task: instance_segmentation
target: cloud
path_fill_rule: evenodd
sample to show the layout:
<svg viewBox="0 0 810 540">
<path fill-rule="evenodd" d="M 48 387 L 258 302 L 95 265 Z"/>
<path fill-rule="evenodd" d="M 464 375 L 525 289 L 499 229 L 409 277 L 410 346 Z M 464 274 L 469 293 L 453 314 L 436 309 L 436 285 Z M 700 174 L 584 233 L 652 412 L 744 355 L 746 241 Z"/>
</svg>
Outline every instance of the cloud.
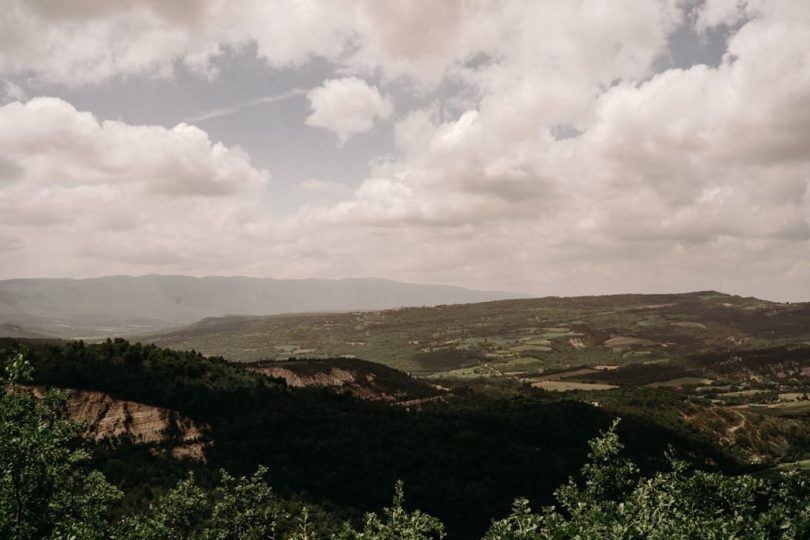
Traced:
<svg viewBox="0 0 810 540">
<path fill-rule="evenodd" d="M 394 108 L 389 97 L 381 95 L 376 87 L 368 85 L 364 80 L 354 77 L 326 80 L 322 86 L 313 89 L 307 93 L 312 112 L 306 119 L 307 125 L 324 128 L 337 134 L 341 145 L 354 135 L 368 131 L 373 127 L 376 119 L 387 119 L 392 113 Z"/>
<path fill-rule="evenodd" d="M 564 39 L 586 63 L 570 64 L 583 72 L 612 70 L 612 61 L 603 67 L 600 44 L 620 51 L 611 57 L 624 64 L 626 74 L 647 63 L 641 46 L 655 46 L 660 39 L 661 17 L 667 24 L 679 15 L 675 2 L 634 0 L 626 10 L 614 10 L 606 5 L 584 8 L 575 2 L 553 7 L 528 0 L 505 2 L 432 1 L 418 0 L 390 4 L 369 0 L 282 0 L 270 3 L 259 0 L 189 0 L 166 2 L 159 0 L 113 3 L 102 0 L 87 0 L 69 5 L 49 0 L 10 0 L 0 21 L 0 73 L 31 75 L 36 79 L 72 85 L 97 84 L 122 76 L 171 77 L 179 63 L 208 77 L 216 77 L 226 52 L 255 47 L 256 56 L 275 68 L 297 67 L 317 58 L 331 62 L 349 74 L 367 76 L 379 71 L 387 82 L 404 77 L 429 90 L 448 76 L 463 76 L 478 58 L 512 58 L 526 64 L 515 68 L 543 65 L 565 66 L 548 56 Z M 567 38 L 577 34 L 578 45 Z"/>
<path fill-rule="evenodd" d="M 65 101 L 55 98 L 36 98 L 24 103 L 16 102 L 0 107 L 0 152 L 13 158 L 23 173 L 25 184 L 46 187 L 66 187 L 98 185 L 131 185 L 146 193 L 173 196 L 219 196 L 233 193 L 245 184 L 265 182 L 268 173 L 252 168 L 246 153 L 237 147 L 228 148 L 220 143 L 212 143 L 205 132 L 193 126 L 180 124 L 171 129 L 158 126 L 134 126 L 115 121 L 100 122 L 90 113 L 78 111 Z"/>
<path fill-rule="evenodd" d="M 810 37 L 804 30 L 810 22 L 810 10 L 801 2 L 749 3 L 733 22 L 741 26 L 731 35 L 723 62 L 715 68 L 702 65 L 649 74 L 655 49 L 639 47 L 645 56 L 618 49 L 598 66 L 590 66 L 586 48 L 578 49 L 579 42 L 554 45 L 555 34 L 537 33 L 553 45 L 541 54 L 560 54 L 557 63 L 539 60 L 536 68 L 523 63 L 523 48 L 493 66 L 480 66 L 473 75 L 483 90 L 476 106 L 448 120 L 433 106 L 400 117 L 394 129 L 400 155 L 377 162 L 371 177 L 349 199 L 319 213 L 307 210 L 306 218 L 356 240 L 355 250 L 398 261 L 399 271 L 451 282 L 454 275 L 472 285 L 510 284 L 507 288 L 551 293 L 636 290 L 679 290 L 718 288 L 792 299 L 810 297 L 805 254 L 810 246 L 810 157 L 805 150 L 810 139 Z M 559 138 L 554 132 L 559 124 L 577 126 L 573 137 Z M 664 44 L 669 15 L 658 19 L 663 28 L 650 43 Z M 618 38 L 602 27 L 603 47 Z M 406 244 L 417 257 L 402 256 L 395 247 Z M 717 17 L 714 24 L 728 24 L 729 16 Z"/>
<path fill-rule="evenodd" d="M 182 123 L 171 130 L 160 126 L 131 125 L 120 122 L 101 121 L 57 98 L 37 98 L 24 103 L 15 102 L 0 107 L 0 156 L 4 156 L 0 184 L 0 238 L 20 239 L 4 260 L 2 271 L 13 275 L 98 274 L 104 270 L 130 271 L 134 268 L 168 267 L 185 271 L 207 259 L 230 256 L 230 250 L 244 247 L 240 238 L 263 216 L 269 172 L 254 168 L 243 151 L 211 141 L 204 131 Z"/>
<path fill-rule="evenodd" d="M 65 261 L 65 273 L 131 272 L 131 265 L 163 271 L 323 277 L 366 275 L 553 294 L 719 288 L 776 298 L 809 298 L 810 200 L 810 7 L 802 0 L 635 1 L 618 10 L 608 2 L 399 2 L 194 2 L 186 9 L 171 9 L 162 2 L 112 4 L 87 0 L 76 11 L 42 0 L 13 3 L 0 34 L 0 71 L 79 86 L 128 76 L 169 77 L 178 62 L 213 77 L 232 51 L 254 53 L 277 73 L 290 73 L 314 59 L 321 59 L 336 76 L 308 93 L 313 112 L 307 122 L 335 133 L 341 142 L 369 130 L 381 119 L 391 119 L 395 148 L 387 155 L 371 156 L 368 178 L 327 177 L 297 183 L 296 197 L 309 196 L 300 207 L 275 216 L 262 188 L 266 173 L 254 169 L 243 151 L 213 142 L 203 130 L 183 125 L 171 129 L 100 121 L 61 102 L 37 101 L 0 107 L 0 189 L 4 200 L 0 237 L 16 239 L 20 273 L 44 273 L 52 260 Z M 721 61 L 664 70 L 659 60 L 671 53 L 673 32 L 689 36 L 721 31 L 726 49 Z M 197 120 L 237 110 L 238 106 L 199 114 Z M 82 254 L 112 253 L 110 261 Z M 68 240 L 94 247 L 80 252 Z"/>
<path fill-rule="evenodd" d="M 432 47 L 446 41 L 442 36 L 453 29 L 441 23 L 452 23 L 452 28 L 464 28 L 456 14 L 463 3 L 455 1 L 440 5 L 424 2 L 397 8 L 398 13 L 390 13 L 376 2 L 285 0 L 269 3 L 259 0 L 201 0 L 170 2 L 159 0 L 113 3 L 102 0 L 84 0 L 66 7 L 64 3 L 47 0 L 9 0 L 0 23 L 0 72 L 33 75 L 43 80 L 73 85 L 99 83 L 124 75 L 171 77 L 178 62 L 210 78 L 218 74 L 217 62 L 226 50 L 237 50 L 254 45 L 258 57 L 277 68 L 300 66 L 317 57 L 364 69 L 371 63 L 392 58 L 401 66 L 391 69 L 397 73 L 410 73 L 424 69 Z M 431 45 L 416 49 L 405 44 L 417 27 L 431 36 Z M 449 50 L 438 64 L 439 72 L 454 53 Z M 388 19 L 392 16 L 401 18 L 402 24 Z M 424 17 L 434 11 L 434 17 Z"/>
</svg>

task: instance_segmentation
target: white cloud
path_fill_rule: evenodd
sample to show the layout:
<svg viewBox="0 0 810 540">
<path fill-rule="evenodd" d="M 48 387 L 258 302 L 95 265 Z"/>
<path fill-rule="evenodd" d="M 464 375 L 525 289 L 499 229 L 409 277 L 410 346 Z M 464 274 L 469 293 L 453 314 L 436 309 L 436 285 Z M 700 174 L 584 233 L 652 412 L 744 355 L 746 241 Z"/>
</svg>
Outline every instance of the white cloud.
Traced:
<svg viewBox="0 0 810 540">
<path fill-rule="evenodd" d="M 341 144 L 346 142 L 351 136 L 368 131 L 374 126 L 375 120 L 388 118 L 394 110 L 390 98 L 382 95 L 376 87 L 368 85 L 364 80 L 353 77 L 326 80 L 322 86 L 312 89 L 307 95 L 310 102 L 312 112 L 305 121 L 310 126 L 324 128 L 333 132 L 337 135 Z"/>
<path fill-rule="evenodd" d="M 145 192 L 153 194 L 218 196 L 233 193 L 246 184 L 263 182 L 268 174 L 255 170 L 250 164 L 247 154 L 237 147 L 227 148 L 220 143 L 212 143 L 205 132 L 193 126 L 180 124 L 171 129 L 155 126 L 134 126 L 115 121 L 100 122 L 90 113 L 77 111 L 69 104 L 57 98 L 36 98 L 24 103 L 16 102 L 0 107 L 0 152 L 13 157 L 22 171 L 26 183 L 46 188 L 113 184 L 117 185 L 130 184 Z"/>
<path fill-rule="evenodd" d="M 485 79 L 479 106 L 444 122 L 433 108 L 412 112 L 397 123 L 395 133 L 401 156 L 380 163 L 353 198 L 319 214 L 308 212 L 306 218 L 344 227 L 340 234 L 358 240 L 357 251 L 398 260 L 401 272 L 452 282 L 454 275 L 473 285 L 513 284 L 506 288 L 552 293 L 713 288 L 792 299 L 810 297 L 806 258 L 810 242 L 810 75 L 810 9 L 803 3 L 777 2 L 745 7 L 747 20 L 729 42 L 727 59 L 717 68 L 702 66 L 645 75 L 656 54 L 644 44 L 645 59 L 626 51 L 607 58 L 601 67 L 590 67 L 577 42 L 553 45 L 543 54 L 560 54 L 558 62 L 539 61 L 537 68 L 504 58 L 500 66 L 479 68 L 475 76 Z M 573 121 L 583 134 L 560 141 L 554 135 L 555 125 Z M 393 229 L 411 248 L 414 258 L 396 254 L 389 231 Z M 503 72 L 514 75 L 511 86 L 497 77 Z M 612 39 L 605 27 L 603 40 L 602 51 Z M 663 31 L 649 43 L 663 40 Z M 594 91 L 615 78 L 618 82 Z"/>
<path fill-rule="evenodd" d="M 178 61 L 210 78 L 217 75 L 217 63 L 225 52 L 255 44 L 257 56 L 273 67 L 296 67 L 318 57 L 332 62 L 351 74 L 366 75 L 380 70 L 388 82 L 404 76 L 421 86 L 434 87 L 447 75 L 460 76 L 476 58 L 509 59 L 516 69 L 547 67 L 602 73 L 620 63 L 626 75 L 647 67 L 646 48 L 658 46 L 663 22 L 669 25 L 677 15 L 676 2 L 636 0 L 620 11 L 609 4 L 583 7 L 578 1 L 551 6 L 528 0 L 505 2 L 469 2 L 460 0 L 383 3 L 372 0 L 282 0 L 270 3 L 259 0 L 196 0 L 111 3 L 104 0 L 86 0 L 68 5 L 48 0 L 9 0 L 0 23 L 0 72 L 30 75 L 43 80 L 71 84 L 98 83 L 125 75 L 170 77 Z M 566 47 L 574 45 L 571 65 L 555 61 L 554 55 L 564 40 Z M 613 62 L 604 63 L 603 47 L 617 49 Z"/>
<path fill-rule="evenodd" d="M 100 82 L 124 75 L 169 76 L 178 60 L 212 77 L 225 51 L 255 44 L 257 55 L 273 67 L 293 69 L 315 58 L 325 58 L 339 75 L 308 94 L 313 109 L 307 123 L 333 131 L 341 141 L 370 130 L 379 119 L 392 118 L 396 152 L 374 158 L 369 176 L 350 194 L 325 177 L 300 183 L 298 190 L 313 197 L 294 218 L 275 218 L 266 211 L 259 187 L 265 174 L 252 168 L 244 152 L 211 142 L 203 131 L 185 125 L 171 129 L 103 122 L 56 101 L 8 105 L 0 110 L 0 186 L 6 202 L 0 238 L 17 247 L 21 268 L 43 273 L 52 254 L 76 272 L 103 266 L 103 274 L 136 267 L 180 271 L 298 276 L 372 275 L 552 294 L 715 288 L 781 298 L 810 298 L 810 155 L 810 4 L 802 0 L 709 0 L 699 5 L 695 19 L 685 18 L 683 2 L 638 0 L 618 9 L 610 2 L 403 2 L 194 2 L 179 10 L 157 1 L 116 7 L 90 0 L 68 13 L 59 2 L 13 2 L 0 33 L 0 71 L 73 84 Z M 684 23 L 698 33 L 729 26 L 727 53 L 718 67 L 697 66 L 655 74 L 656 60 L 667 53 L 669 33 Z M 94 237 L 74 250 L 55 230 Z M 397 95 L 397 118 L 388 95 Z M 149 238 L 141 250 L 137 238 Z"/>
<path fill-rule="evenodd" d="M 356 2 L 349 0 L 284 0 L 273 2 L 258 0 L 186 0 L 175 2 L 152 0 L 111 4 L 104 0 L 88 0 L 68 5 L 48 0 L 8 0 L 0 25 L 0 72 L 32 74 L 45 80 L 70 84 L 98 83 L 122 75 L 171 76 L 178 61 L 209 77 L 217 75 L 216 61 L 226 49 L 236 49 L 255 44 L 258 56 L 274 67 L 300 66 L 317 56 L 362 70 L 387 62 L 393 75 L 418 73 L 434 79 L 459 52 L 454 35 L 468 28 L 463 24 L 465 15 L 481 18 L 480 8 L 461 9 L 465 3 L 459 1 L 402 3 L 399 7 L 384 7 L 375 1 Z M 418 30 L 422 40 L 411 39 Z"/>
<path fill-rule="evenodd" d="M 37 98 L 24 103 L 16 102 L 0 107 L 0 156 L 5 156 L 0 175 L 0 235 L 17 248 L 4 257 L 3 273 L 38 275 L 71 274 L 98 275 L 100 268 L 121 271 L 125 268 L 161 268 L 190 269 L 186 264 L 198 265 L 207 258 L 227 257 L 230 250 L 242 245 L 240 238 L 263 214 L 261 207 L 266 204 L 265 187 L 269 173 L 254 168 L 243 151 L 210 141 L 205 131 L 183 124 L 171 129 L 158 126 L 138 126 L 99 120 L 56 98 Z M 172 254 L 161 259 L 155 253 Z"/>
</svg>

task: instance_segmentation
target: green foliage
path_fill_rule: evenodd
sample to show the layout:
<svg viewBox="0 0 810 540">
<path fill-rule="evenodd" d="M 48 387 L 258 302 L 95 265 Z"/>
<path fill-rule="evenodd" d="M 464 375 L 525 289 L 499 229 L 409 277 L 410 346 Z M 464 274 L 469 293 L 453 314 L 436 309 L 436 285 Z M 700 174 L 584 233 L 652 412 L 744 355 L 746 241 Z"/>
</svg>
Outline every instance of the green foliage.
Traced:
<svg viewBox="0 0 810 540">
<path fill-rule="evenodd" d="M 285 384 L 220 360 L 116 340 L 98 344 L 30 344 L 36 383 L 101 391 L 114 397 L 167 407 L 196 421 L 212 445 L 206 448 L 206 464 L 172 462 L 148 455 L 158 445 L 100 447 L 95 464 L 127 492 L 127 499 L 114 509 L 120 538 L 265 538 L 309 540 L 337 533 L 341 519 L 351 520 L 348 538 L 387 538 L 411 529 L 430 538 L 440 535 L 439 522 L 422 513 L 403 511 L 401 498 L 390 508 L 362 521 L 362 510 L 382 508 L 390 499 L 389 487 L 399 477 L 408 484 L 410 505 L 441 519 L 450 538 L 479 538 L 493 516 L 508 514 L 510 502 L 520 495 L 510 516 L 492 526 L 490 538 L 534 538 L 555 530 L 561 535 L 651 535 L 664 525 L 665 495 L 689 499 L 725 482 L 727 477 L 685 470 L 657 482 L 655 472 L 667 464 L 660 458 L 668 442 L 700 463 L 707 458 L 726 464 L 702 441 L 672 428 L 692 409 L 691 401 L 672 391 L 627 388 L 604 393 L 599 408 L 576 400 L 593 399 L 535 392 L 507 382 L 485 386 L 474 381 L 452 391 L 448 403 L 412 410 L 359 400 L 320 390 L 287 388 Z M 787 518 L 793 530 L 800 531 L 802 514 L 787 496 L 781 510 L 766 514 L 761 508 L 781 500 L 765 483 L 745 478 L 754 483 L 750 487 L 732 485 L 719 493 L 740 488 L 742 496 L 728 499 L 748 513 L 751 507 L 764 528 Z M 698 523 L 712 528 L 711 519 L 694 518 L 686 502 L 679 502 L 684 518 L 673 514 L 671 528 Z M 615 426 L 588 445 L 587 440 L 609 425 L 615 411 L 622 411 L 621 444 Z M 293 493 L 316 504 L 305 513 Z M 588 459 L 578 481 L 563 482 Z M 272 463 L 271 471 L 252 474 L 260 463 Z M 174 484 L 191 467 L 196 476 Z M 318 508 L 325 505 L 336 514 L 328 517 Z M 621 457 L 623 442 L 632 461 Z M 25 374 L 24 363 L 10 371 Z M 60 400 L 54 393 L 41 403 Z M 528 500 L 542 510 L 532 513 Z M 0 351 L 11 363 L 17 357 Z"/>
<path fill-rule="evenodd" d="M 276 538 L 276 531 L 281 511 L 278 499 L 263 479 L 268 469 L 261 467 L 250 477 L 234 477 L 224 471 L 220 472 L 220 481 L 213 489 L 207 490 L 198 485 L 192 473 L 153 504 L 144 514 L 125 520 L 120 527 L 120 535 L 126 538 L 179 540 L 186 539 L 213 540 L 256 540 Z"/>
<path fill-rule="evenodd" d="M 25 354 L 14 352 L 3 366 L 6 378 L 0 390 L 0 538 L 183 540 L 323 540 L 438 540 L 446 537 L 444 525 L 440 520 L 421 511 L 405 509 L 403 482 L 396 483 L 393 504 L 378 513 L 367 513 L 358 529 L 347 523 L 341 529 L 331 526 L 322 511 L 312 514 L 306 507 L 292 511 L 289 502 L 275 494 L 266 481 L 268 470 L 262 466 L 251 476 L 234 476 L 222 469 L 214 485 L 202 485 L 192 473 L 146 507 L 116 523 L 110 511 L 123 494 L 107 482 L 103 475 L 86 467 L 89 453 L 81 447 L 82 426 L 66 418 L 66 395 L 51 390 L 38 399 L 25 383 L 33 373 Z M 565 483 L 554 493 L 556 504 L 533 513 L 527 498 L 516 499 L 507 518 L 493 522 L 484 540 L 524 540 L 577 538 L 642 539 L 810 538 L 810 481 L 796 472 L 784 473 L 775 483 L 747 475 L 732 476 L 692 469 L 688 464 L 668 454 L 669 469 L 645 476 L 634 462 L 622 455 L 623 447 L 617 432 L 617 420 L 604 433 L 589 442 L 588 462 L 580 468 L 580 478 Z M 138 364 L 138 355 L 130 355 L 127 362 Z M 492 418 L 492 427 L 509 416 Z M 434 481 L 434 490 L 443 487 Z"/>
<path fill-rule="evenodd" d="M 315 540 L 318 538 L 317 534 L 313 532 L 309 516 L 309 511 L 307 507 L 304 507 L 300 516 L 296 520 L 296 526 L 292 533 L 288 536 L 286 540 Z"/>
<path fill-rule="evenodd" d="M 810 533 L 810 483 L 796 473 L 786 474 L 775 484 L 748 475 L 728 476 L 718 473 L 690 470 L 687 464 L 670 457 L 671 471 L 657 473 L 651 477 L 640 477 L 634 464 L 620 456 L 621 446 L 616 435 L 615 424 L 606 433 L 591 442 L 590 461 L 581 469 L 582 487 L 572 479 L 555 493 L 561 509 L 552 506 L 544 508 L 542 514 L 533 514 L 526 499 L 517 499 L 508 518 L 494 522 L 484 540 L 531 540 L 565 538 L 655 539 L 686 538 L 716 539 L 741 538 L 807 538 Z"/>
<path fill-rule="evenodd" d="M 339 540 L 427 540 L 440 539 L 445 537 L 444 525 L 438 519 L 418 511 L 408 512 L 403 508 L 404 500 L 404 489 L 402 481 L 398 481 L 395 487 L 395 493 L 392 506 L 384 509 L 381 517 L 374 513 L 367 514 L 361 531 L 356 531 L 347 527 L 338 537 Z"/>
<path fill-rule="evenodd" d="M 540 538 L 540 531 L 543 524 L 549 520 L 549 516 L 542 516 L 532 513 L 529 501 L 524 498 L 519 498 L 514 501 L 511 514 L 504 519 L 494 522 L 482 540 L 531 540 L 536 538 Z"/>
<path fill-rule="evenodd" d="M 206 492 L 195 483 L 193 475 L 179 482 L 175 488 L 170 491 L 151 506 L 146 514 L 124 522 L 122 526 L 122 535 L 131 538 L 178 540 L 201 537 L 203 520 L 210 511 L 210 504 Z"/>
<path fill-rule="evenodd" d="M 213 485 L 215 473 L 220 467 L 235 475 L 251 475 L 261 463 L 273 464 L 266 480 L 284 495 L 300 494 L 310 503 L 333 503 L 340 519 L 356 519 L 363 510 L 382 508 L 390 501 L 389 487 L 400 477 L 409 487 L 409 503 L 443 520 L 450 536 L 473 538 L 485 531 L 493 516 L 506 514 L 514 497 L 523 495 L 538 505 L 551 504 L 553 491 L 583 464 L 588 450 L 587 441 L 611 422 L 611 411 L 556 394 L 529 391 L 509 382 L 483 387 L 474 381 L 454 391 L 447 403 L 428 405 L 417 411 L 352 398 L 321 390 L 288 388 L 281 382 L 218 359 L 114 340 L 98 344 L 69 343 L 58 345 L 30 342 L 37 384 L 102 391 L 112 397 L 165 407 L 195 421 L 212 444 L 205 449 L 206 464 L 179 463 L 150 457 L 145 446 L 102 447 L 96 465 L 128 494 L 118 515 L 130 515 L 151 503 L 193 467 L 198 483 L 207 489 Z M 628 413 L 622 425 L 623 442 L 642 468 L 654 469 L 668 443 L 701 459 L 707 457 L 725 463 L 710 447 L 697 445 L 665 426 L 657 427 L 652 419 L 639 421 Z M 638 407 L 668 408 L 661 391 L 649 391 L 651 397 Z"/>
<path fill-rule="evenodd" d="M 271 489 L 263 480 L 268 470 L 261 466 L 252 477 L 236 479 L 223 470 L 220 485 L 214 490 L 213 497 L 215 501 L 212 509 L 210 522 L 211 532 L 205 535 L 206 540 L 225 540 L 234 539 L 257 540 L 274 537 L 280 512 L 277 507 L 276 498 Z"/>
<path fill-rule="evenodd" d="M 43 538 L 75 538 L 90 539 L 106 537 L 110 527 L 108 516 L 110 506 L 122 497 L 121 492 L 107 483 L 102 474 L 96 471 L 88 473 L 83 464 L 90 456 L 80 445 L 81 426 L 66 419 L 66 399 L 63 393 L 48 391 L 41 399 L 35 398 L 30 389 L 20 385 L 30 380 L 32 369 L 23 352 L 17 352 L 4 367 L 7 377 L 4 386 L 0 387 L 0 537 L 12 539 Z"/>
<path fill-rule="evenodd" d="M 589 461 L 581 468 L 582 487 L 572 479 L 558 489 L 555 495 L 562 508 L 569 514 L 577 532 L 589 531 L 601 535 L 611 532 L 610 517 L 621 511 L 621 502 L 632 490 L 638 478 L 639 470 L 634 463 L 619 456 L 623 446 L 620 442 L 616 430 L 619 422 L 618 418 L 605 433 L 589 442 L 590 451 L 588 455 Z"/>
<path fill-rule="evenodd" d="M 5 364 L 4 371 L 6 376 L 5 381 L 7 384 L 14 385 L 29 384 L 33 379 L 33 368 L 27 359 L 24 350 L 18 349 Z"/>
</svg>

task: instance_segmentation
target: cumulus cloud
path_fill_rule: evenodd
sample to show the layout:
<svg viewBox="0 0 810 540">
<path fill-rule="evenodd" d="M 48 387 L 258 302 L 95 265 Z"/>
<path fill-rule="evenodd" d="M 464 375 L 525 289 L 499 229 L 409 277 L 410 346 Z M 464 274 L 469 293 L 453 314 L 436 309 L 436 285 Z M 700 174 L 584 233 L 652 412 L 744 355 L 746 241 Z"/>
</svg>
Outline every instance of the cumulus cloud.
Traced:
<svg viewBox="0 0 810 540">
<path fill-rule="evenodd" d="M 13 157 L 28 185 L 67 187 L 112 184 L 119 185 L 130 184 L 149 194 L 217 196 L 231 194 L 245 184 L 263 182 L 268 174 L 253 169 L 246 153 L 237 147 L 229 148 L 220 143 L 212 143 L 205 132 L 193 126 L 180 124 L 171 129 L 155 126 L 134 126 L 115 121 L 100 122 L 90 113 L 78 111 L 65 101 L 55 98 L 35 98 L 26 103 L 16 102 L 0 107 L 0 151 Z"/>
<path fill-rule="evenodd" d="M 391 115 L 393 108 L 390 98 L 382 95 L 376 87 L 368 85 L 364 80 L 354 77 L 338 79 L 330 79 L 324 82 L 322 86 L 312 89 L 307 95 L 310 102 L 312 112 L 305 121 L 310 126 L 324 128 L 331 131 L 337 135 L 341 144 L 346 142 L 351 136 L 368 131 L 372 128 L 376 119 L 385 119 Z"/>
<path fill-rule="evenodd" d="M 101 254 L 105 254 L 105 268 L 137 267 L 141 265 L 165 267 L 171 260 L 201 262 L 200 257 L 211 258 L 231 248 L 221 243 L 230 238 L 238 238 L 244 229 L 261 217 L 261 205 L 270 173 L 253 167 L 244 151 L 211 141 L 205 132 L 183 123 L 171 129 L 158 126 L 141 126 L 109 121 L 99 122 L 92 114 L 80 111 L 58 98 L 37 98 L 24 103 L 16 102 L 0 107 L 0 219 L 0 235 L 17 248 L 4 262 L 6 272 L 22 266 L 32 273 L 49 275 L 72 271 L 95 274 Z M 155 257 L 155 253 L 174 253 L 175 259 Z"/>
<path fill-rule="evenodd" d="M 387 244 L 392 239 L 380 232 L 395 227 L 424 259 L 435 244 L 453 248 L 453 258 L 435 253 L 428 273 L 441 281 L 461 272 L 468 284 L 517 283 L 517 288 L 562 292 L 722 288 L 787 298 L 806 297 L 810 292 L 805 253 L 810 245 L 810 118 L 810 39 L 804 30 L 810 22 L 810 11 L 803 2 L 731 3 L 728 11 L 700 19 L 696 24 L 740 24 L 729 41 L 725 59 L 716 69 L 702 65 L 655 74 L 648 72 L 658 42 L 661 48 L 673 14 L 648 14 L 662 26 L 634 53 L 618 50 L 598 67 L 579 68 L 589 63 L 575 43 L 564 49 L 571 62 L 541 62 L 535 70 L 522 63 L 520 51 L 497 66 L 479 68 L 474 77 L 485 78 L 477 107 L 445 121 L 431 108 L 412 112 L 399 121 L 394 129 L 401 156 L 380 163 L 351 199 L 313 218 L 363 229 L 364 252 L 384 253 L 402 262 Z M 577 135 L 561 139 L 554 132 L 560 123 L 577 125 Z M 512 85 L 501 84 L 499 73 L 511 73 Z M 614 39 L 604 27 L 603 49 Z M 413 272 L 428 272 L 412 260 Z M 466 275 L 468 267 L 487 276 Z M 499 269 L 498 259 L 513 262 Z M 560 53 L 553 45 L 546 54 Z"/>
<path fill-rule="evenodd" d="M 43 250 L 84 270 L 104 261 L 105 272 L 142 268 L 287 276 L 372 275 L 552 294 L 716 288 L 780 298 L 810 298 L 810 154 L 810 6 L 803 0 L 633 1 L 620 10 L 608 2 L 448 2 L 305 1 L 269 3 L 250 0 L 193 2 L 183 10 L 158 1 L 117 5 L 89 0 L 68 11 L 60 2 L 15 0 L 0 27 L 0 72 L 71 84 L 100 83 L 121 76 L 170 76 L 178 61 L 212 78 L 230 50 L 253 51 L 273 69 L 293 69 L 319 57 L 337 74 L 307 94 L 313 111 L 305 123 L 331 131 L 343 142 L 390 118 L 395 147 L 391 154 L 372 158 L 368 178 L 356 178 L 351 193 L 326 176 L 296 184 L 299 192 L 313 196 L 297 213 L 273 216 L 260 193 L 266 174 L 253 168 L 243 151 L 213 142 L 199 129 L 181 125 L 171 129 L 100 121 L 60 101 L 37 100 L 0 107 L 0 188 L 16 202 L 3 208 L 0 237 L 26 256 L 25 268 L 47 268 Z M 721 62 L 656 72 L 671 46 L 672 32 L 685 29 L 697 36 L 720 31 L 729 35 Z M 57 226 L 95 237 L 80 253 L 46 238 Z M 131 239 L 150 238 L 143 250 Z"/>
<path fill-rule="evenodd" d="M 438 3 L 421 1 L 385 7 L 372 0 L 361 2 L 348 1 L 284 0 L 270 3 L 259 0 L 201 0 L 126 2 L 112 4 L 103 0 L 85 0 L 68 5 L 50 0 L 9 0 L 0 23 L 0 72 L 31 74 L 43 80 L 71 84 L 97 83 L 122 75 L 171 76 L 178 61 L 208 77 L 217 76 L 217 61 L 225 51 L 255 45 L 258 56 L 274 67 L 299 66 L 316 57 L 338 62 L 358 70 L 369 69 L 382 62 L 389 63 L 392 75 L 421 73 L 434 79 L 458 53 L 458 35 L 468 28 L 463 23 L 464 14 L 481 17 L 481 7 L 464 9 L 466 3 L 456 0 Z M 417 47 L 412 37 L 417 30 L 423 38 Z"/>
<path fill-rule="evenodd" d="M 126 2 L 113 4 L 103 0 L 85 0 L 67 5 L 49 0 L 10 0 L 0 24 L 0 72 L 24 74 L 48 81 L 70 84 L 98 83 L 121 76 L 133 75 L 170 77 L 178 62 L 209 77 L 217 76 L 218 64 L 226 51 L 255 46 L 257 56 L 276 68 L 300 66 L 314 58 L 323 58 L 356 75 L 380 71 L 389 82 L 403 76 L 420 85 L 435 86 L 447 75 L 461 76 L 477 58 L 519 57 L 526 67 L 542 65 L 567 66 L 553 58 L 563 39 L 580 57 L 568 69 L 602 72 L 621 62 L 625 74 L 646 68 L 646 54 L 639 46 L 656 46 L 661 39 L 661 19 L 670 24 L 679 13 L 675 1 L 634 1 L 622 11 L 608 5 L 584 7 L 576 2 L 550 6 L 532 1 L 486 2 L 413 0 L 408 2 L 382 3 L 372 0 L 285 0 L 269 3 L 259 0 L 201 0 Z M 616 50 L 606 67 L 600 44 Z"/>
</svg>

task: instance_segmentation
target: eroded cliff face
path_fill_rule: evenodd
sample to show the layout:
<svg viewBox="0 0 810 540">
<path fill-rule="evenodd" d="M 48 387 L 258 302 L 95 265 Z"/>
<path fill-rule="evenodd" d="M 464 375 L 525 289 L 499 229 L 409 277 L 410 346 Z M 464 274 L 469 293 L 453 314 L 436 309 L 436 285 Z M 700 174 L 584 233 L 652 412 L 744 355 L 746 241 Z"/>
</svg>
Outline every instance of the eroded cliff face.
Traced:
<svg viewBox="0 0 810 540">
<path fill-rule="evenodd" d="M 347 369 L 332 367 L 328 371 L 303 374 L 296 373 L 291 369 L 281 366 L 269 366 L 267 367 L 248 368 L 254 371 L 271 377 L 284 379 L 289 387 L 329 387 L 340 390 L 348 390 L 352 395 L 365 399 L 391 401 L 397 401 L 401 396 L 393 395 L 375 383 L 373 374 L 356 373 Z"/>
<path fill-rule="evenodd" d="M 184 417 L 175 411 L 161 407 L 130 401 L 115 399 L 106 394 L 94 391 L 68 390 L 69 394 L 67 406 L 70 418 L 86 423 L 86 438 L 99 442 L 138 444 L 150 445 L 151 451 L 157 454 L 169 454 L 177 459 L 186 458 L 205 462 L 204 448 L 211 443 L 204 434 L 204 426 L 199 426 L 190 419 Z M 33 389 L 36 395 L 41 396 L 44 392 L 44 388 L 38 387 Z"/>
</svg>

